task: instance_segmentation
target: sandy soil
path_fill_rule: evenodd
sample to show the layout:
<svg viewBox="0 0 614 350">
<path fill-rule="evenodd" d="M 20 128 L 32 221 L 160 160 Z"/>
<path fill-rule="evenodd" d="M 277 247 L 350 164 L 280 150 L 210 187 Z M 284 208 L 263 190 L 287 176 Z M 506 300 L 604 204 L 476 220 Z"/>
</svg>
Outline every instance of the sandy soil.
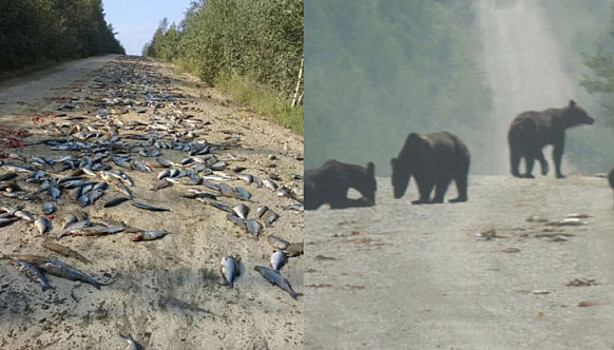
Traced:
<svg viewBox="0 0 614 350">
<path fill-rule="evenodd" d="M 469 203 L 413 206 L 409 202 L 418 197 L 413 181 L 405 197 L 394 201 L 389 179 L 378 179 L 377 207 L 331 211 L 325 207 L 306 214 L 305 329 L 305 347 L 311 349 L 613 349 L 614 341 L 611 331 L 614 326 L 614 254 L 614 213 L 612 209 L 612 192 L 604 178 L 574 176 L 564 180 L 541 178 L 533 181 L 502 176 L 475 176 L 470 178 Z M 584 213 L 592 215 L 583 226 L 549 226 L 544 222 L 526 220 L 533 215 L 550 220 L 558 220 L 572 213 Z M 582 278 L 594 280 L 595 286 L 567 286 L 572 280 Z M 493 228 L 498 237 L 488 240 L 478 235 Z M 450 188 L 448 198 L 455 196 L 455 188 Z"/>
<path fill-rule="evenodd" d="M 170 208 L 171 212 L 156 213 L 137 209 L 128 202 L 112 208 L 103 208 L 102 203 L 116 195 L 111 190 L 93 206 L 84 208 L 92 217 L 124 221 L 128 225 L 147 230 L 166 230 L 172 233 L 158 240 L 145 242 L 132 242 L 128 233 L 95 237 L 67 236 L 57 242 L 77 251 L 94 262 L 89 265 L 57 254 L 41 246 L 42 240 L 33 225 L 21 220 L 0 230 L 1 252 L 44 255 L 58 258 L 104 282 L 113 282 L 97 291 L 90 285 L 50 276 L 50 282 L 56 289 L 42 292 L 40 285 L 28 279 L 5 260 L 0 262 L 0 349 L 126 349 L 126 342 L 119 337 L 119 333 L 131 333 L 137 341 L 147 349 L 294 349 L 303 347 L 303 297 L 296 300 L 280 289 L 271 285 L 252 268 L 257 265 L 268 265 L 272 249 L 265 238 L 270 233 L 292 242 L 303 241 L 303 213 L 281 208 L 296 202 L 265 188 L 235 180 L 227 183 L 245 188 L 252 194 L 251 202 L 243 202 L 253 210 L 249 217 L 254 217 L 257 206 L 266 205 L 281 216 L 257 241 L 226 220 L 226 213 L 197 201 L 179 196 L 191 186 L 179 184 L 156 192 L 151 190 L 159 168 L 151 173 L 125 170 L 135 181 L 135 200 L 161 207 Z M 64 101 L 60 97 L 74 98 L 82 108 L 66 112 L 70 116 L 87 116 L 91 122 L 95 102 L 110 92 L 93 83 L 95 78 L 116 79 L 120 71 L 125 77 L 136 76 L 156 80 L 156 89 L 164 89 L 177 98 L 176 107 L 210 124 L 198 133 L 197 140 L 205 139 L 211 142 L 229 142 L 230 146 L 217 151 L 218 158 L 245 157 L 245 161 L 227 161 L 232 165 L 244 166 L 246 172 L 264 178 L 273 172 L 282 179 L 277 181 L 302 196 L 302 180 L 293 180 L 293 174 L 303 174 L 303 142 L 302 138 L 257 116 L 214 89 L 204 87 L 193 77 L 173 73 L 169 66 L 133 58 L 107 56 L 72 62 L 57 69 L 2 84 L 0 88 L 0 120 L 4 126 L 29 130 L 35 134 L 27 138 L 26 142 L 53 137 L 45 131 L 50 122 L 61 123 L 66 118 L 44 114 L 55 111 Z M 243 274 L 236 280 L 234 290 L 223 287 L 219 271 L 220 260 L 227 255 L 241 256 Z M 58 210 L 54 215 L 52 236 L 58 232 L 65 218 L 79 207 L 69 192 L 57 201 Z M 282 272 L 297 292 L 303 292 L 303 257 L 292 258 Z M 34 155 L 57 157 L 80 152 L 52 151 L 45 144 L 21 148 L 1 150 L 30 158 Z M 25 201 L 0 197 L 0 204 L 8 206 L 23 203 L 26 210 L 38 216 L 42 214 L 41 201 Z M 146 123 L 154 110 L 150 106 L 144 114 L 137 114 L 134 109 L 118 117 L 125 122 L 136 120 Z M 177 162 L 187 155 L 182 152 L 162 149 L 163 157 Z M 239 199 L 223 198 L 231 207 L 240 203 Z M 36 186 L 19 182 L 24 188 L 34 191 Z M 168 102 L 159 112 L 170 110 Z M 270 160 L 268 154 L 274 154 L 278 159 Z M 134 159 L 147 160 L 137 154 Z M 0 173 L 8 172 L 0 167 Z"/>
</svg>

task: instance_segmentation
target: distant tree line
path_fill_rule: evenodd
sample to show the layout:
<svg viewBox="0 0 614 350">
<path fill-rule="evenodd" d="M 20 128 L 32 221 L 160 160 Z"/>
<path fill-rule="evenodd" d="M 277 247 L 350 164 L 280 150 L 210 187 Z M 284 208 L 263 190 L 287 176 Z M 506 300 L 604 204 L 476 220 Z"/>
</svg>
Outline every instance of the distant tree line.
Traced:
<svg viewBox="0 0 614 350">
<path fill-rule="evenodd" d="M 1 0 L 0 5 L 0 71 L 10 71 L 51 61 L 60 61 L 73 58 L 79 58 L 110 53 L 125 53 L 124 49 L 116 39 L 111 25 L 105 22 L 103 9 L 102 0 Z"/>
<path fill-rule="evenodd" d="M 163 60 L 176 62 L 208 83 L 213 83 L 222 74 L 237 74 L 272 88 L 290 98 L 294 91 L 303 53 L 303 0 L 202 0 L 194 2 L 180 25 L 173 24 L 169 25 L 165 18 L 151 40 L 144 48 L 143 55 Z"/>
</svg>

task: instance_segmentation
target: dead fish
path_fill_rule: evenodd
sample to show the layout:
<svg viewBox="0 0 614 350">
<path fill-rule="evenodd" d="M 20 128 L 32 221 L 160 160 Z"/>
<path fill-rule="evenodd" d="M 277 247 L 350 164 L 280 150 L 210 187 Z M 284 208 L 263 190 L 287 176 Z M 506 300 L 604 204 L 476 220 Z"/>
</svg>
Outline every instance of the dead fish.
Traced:
<svg viewBox="0 0 614 350">
<path fill-rule="evenodd" d="M 262 180 L 262 182 L 264 185 L 266 187 L 274 191 L 276 191 L 278 187 L 278 185 L 271 180 L 266 178 Z"/>
<path fill-rule="evenodd" d="M 138 345 L 134 339 L 133 338 L 131 334 L 125 335 L 119 334 L 120 337 L 126 341 L 127 341 L 128 345 L 129 346 L 125 349 L 128 350 L 138 350 Z"/>
<path fill-rule="evenodd" d="M 218 185 L 219 187 L 219 191 L 223 194 L 227 196 L 233 196 L 233 198 L 236 194 L 233 188 L 228 185 L 224 183 L 222 183 Z"/>
<path fill-rule="evenodd" d="M 220 186 L 208 180 L 204 179 L 203 178 L 202 183 L 203 185 L 207 187 L 216 191 L 220 191 Z"/>
<path fill-rule="evenodd" d="M 234 210 L 229 206 L 223 203 L 219 202 L 210 202 L 210 205 L 216 208 L 217 209 L 228 212 L 229 213 L 234 214 Z"/>
<path fill-rule="evenodd" d="M 581 219 L 589 218 L 593 215 L 587 214 L 577 213 L 574 213 L 566 215 L 566 218 L 570 218 Z"/>
<path fill-rule="evenodd" d="M 235 187 L 235 192 L 238 198 L 242 200 L 249 200 L 251 197 L 251 193 L 241 187 L 237 187 L 239 186 Z"/>
<path fill-rule="evenodd" d="M 39 266 L 40 269 L 50 274 L 60 277 L 76 281 L 79 281 L 90 284 L 97 289 L 104 285 L 97 281 L 93 278 L 71 266 L 66 264 L 58 259 L 53 258 L 49 258 L 46 262 Z"/>
<path fill-rule="evenodd" d="M 247 230 L 247 226 L 246 221 L 245 219 L 239 217 L 232 214 L 227 214 L 227 216 L 226 216 L 229 221 L 245 230 Z"/>
<path fill-rule="evenodd" d="M 261 232 L 263 228 L 262 224 L 259 222 L 253 219 L 248 219 L 246 223 L 247 227 L 247 230 L 251 233 L 255 240 L 259 239 L 258 238 L 259 233 Z"/>
<path fill-rule="evenodd" d="M 86 194 L 82 194 L 78 199 L 80 206 L 83 207 L 87 206 L 91 204 L 90 197 Z"/>
<path fill-rule="evenodd" d="M 94 236 L 111 234 L 115 234 L 126 230 L 127 226 L 112 226 L 94 225 L 83 227 L 78 228 L 70 227 L 64 230 L 69 234 L 75 236 Z"/>
<path fill-rule="evenodd" d="M 223 161 L 219 161 L 214 164 L 211 165 L 210 168 L 215 171 L 222 171 L 226 168 L 227 164 Z"/>
<path fill-rule="evenodd" d="M 104 191 L 100 189 L 94 189 L 90 192 L 89 197 L 89 199 L 92 204 L 94 204 L 98 199 L 104 195 Z"/>
<path fill-rule="evenodd" d="M 286 210 L 290 210 L 302 212 L 304 211 L 304 205 L 302 204 L 298 204 L 294 203 L 296 204 L 285 205 L 287 206 L 282 206 L 282 209 Z"/>
<path fill-rule="evenodd" d="M 135 207 L 146 210 L 158 212 L 162 212 L 171 211 L 170 209 L 163 208 L 151 206 L 143 203 L 137 202 L 132 202 L 132 205 Z"/>
<path fill-rule="evenodd" d="M 27 276 L 38 281 L 41 285 L 43 292 L 49 289 L 55 289 L 49 283 L 46 277 L 41 270 L 34 265 L 22 260 L 14 259 L 10 261 L 19 271 L 23 273 Z"/>
<path fill-rule="evenodd" d="M 63 230 L 68 226 L 72 224 L 77 222 L 78 221 L 75 215 L 72 214 L 67 217 L 67 218 L 64 222 L 62 227 L 61 230 Z"/>
<path fill-rule="evenodd" d="M 130 200 L 130 198 L 124 197 L 116 197 L 114 198 L 113 198 L 104 203 L 103 206 L 105 208 L 113 207 L 118 205 L 128 200 Z"/>
<path fill-rule="evenodd" d="M 553 222 L 549 223 L 549 225 L 560 226 L 577 226 L 584 225 L 588 224 L 588 221 L 582 220 L 578 218 L 567 218 L 560 221 Z"/>
<path fill-rule="evenodd" d="M 121 193 L 128 196 L 131 200 L 133 198 L 133 194 L 129 187 L 122 183 L 119 183 L 115 185 L 116 190 Z"/>
<path fill-rule="evenodd" d="M 279 250 L 275 251 L 274 251 L 271 257 L 270 263 L 272 268 L 277 271 L 279 271 L 287 262 L 288 261 L 287 256 L 283 251 Z"/>
<path fill-rule="evenodd" d="M 263 214 L 269 209 L 267 206 L 261 206 L 259 207 L 258 207 L 256 212 L 258 217 L 258 218 L 262 218 Z"/>
<path fill-rule="evenodd" d="M 75 222 L 69 224 L 62 230 L 60 232 L 56 237 L 56 239 L 60 239 L 62 237 L 66 235 L 69 235 L 73 231 L 79 230 L 86 227 L 91 226 L 91 223 L 89 219 L 90 218 Z"/>
<path fill-rule="evenodd" d="M 131 238 L 131 241 L 153 240 L 160 238 L 168 234 L 168 232 L 164 230 L 159 230 L 155 231 L 147 231 L 141 232 Z"/>
<path fill-rule="evenodd" d="M 151 168 L 142 162 L 141 162 L 137 160 L 133 160 L 132 163 L 133 168 L 134 170 L 138 170 L 144 172 L 151 172 L 152 170 Z"/>
<path fill-rule="evenodd" d="M 243 204 L 240 204 L 233 208 L 233 210 L 237 215 L 239 217 L 243 219 L 246 219 L 250 211 L 250 208 Z"/>
<path fill-rule="evenodd" d="M 169 181 L 165 178 L 161 179 L 159 179 L 155 181 L 153 188 L 150 190 L 155 191 L 162 189 L 173 186 L 172 185 L 172 182 Z"/>
<path fill-rule="evenodd" d="M 233 288 L 234 279 L 238 274 L 239 270 L 237 262 L 235 258 L 231 256 L 226 256 L 221 260 L 220 267 L 220 272 L 226 282 L 228 288 Z"/>
<path fill-rule="evenodd" d="M 239 173 L 245 170 L 247 168 L 240 166 L 234 166 L 230 168 L 233 172 L 238 173 Z"/>
<path fill-rule="evenodd" d="M 4 174 L 0 176 L 0 182 L 11 180 L 17 177 L 19 175 L 15 172 L 11 172 Z"/>
<path fill-rule="evenodd" d="M 9 225 L 19 220 L 19 218 L 17 217 L 7 217 L 3 218 L 0 218 L 0 227 L 4 227 Z"/>
<path fill-rule="evenodd" d="M 279 250 L 285 250 L 290 244 L 289 242 L 283 239 L 273 235 L 269 235 L 267 238 L 268 243 L 273 247 Z"/>
<path fill-rule="evenodd" d="M 52 201 L 55 201 L 61 197 L 61 192 L 58 187 L 53 186 L 51 187 L 50 187 L 48 191 Z"/>
<path fill-rule="evenodd" d="M 297 297 L 301 295 L 293 290 L 290 284 L 278 271 L 262 266 L 256 266 L 254 269 L 259 272 L 264 278 L 268 280 L 271 284 L 276 285 L 285 291 L 289 293 L 292 298 L 297 299 Z"/>
<path fill-rule="evenodd" d="M 50 202 L 46 202 L 44 203 L 43 204 L 43 212 L 45 215 L 49 215 L 55 212 L 57 210 L 56 205 Z"/>
<path fill-rule="evenodd" d="M 264 221 L 266 226 L 269 227 L 271 226 L 273 222 L 277 220 L 279 218 L 278 214 L 277 214 L 271 210 L 268 210 L 265 216 Z"/>
<path fill-rule="evenodd" d="M 40 216 L 35 222 L 34 224 L 36 228 L 40 235 L 42 235 L 47 232 L 48 232 L 52 229 L 52 225 L 50 221 L 45 217 L 44 216 Z"/>
<path fill-rule="evenodd" d="M 86 264 L 90 264 L 91 262 L 79 253 L 75 251 L 68 247 L 56 243 L 49 239 L 46 239 L 42 241 L 42 246 L 55 252 L 67 257 L 71 257 L 79 260 Z"/>
<path fill-rule="evenodd" d="M 237 174 L 236 176 L 241 180 L 246 182 L 247 184 L 251 184 L 253 181 L 253 176 L 249 174 Z"/>
<path fill-rule="evenodd" d="M 158 162 L 157 163 L 164 167 L 170 167 L 171 165 L 171 163 L 167 160 L 161 157 L 157 157 L 154 159 Z"/>
<path fill-rule="evenodd" d="M 296 257 L 304 254 L 304 242 L 299 242 L 297 243 L 292 243 L 286 248 L 284 250 L 288 257 Z"/>
<path fill-rule="evenodd" d="M 18 210 L 14 212 L 14 216 L 27 221 L 32 224 L 35 220 L 33 216 L 29 213 L 25 211 L 21 210 Z"/>
</svg>

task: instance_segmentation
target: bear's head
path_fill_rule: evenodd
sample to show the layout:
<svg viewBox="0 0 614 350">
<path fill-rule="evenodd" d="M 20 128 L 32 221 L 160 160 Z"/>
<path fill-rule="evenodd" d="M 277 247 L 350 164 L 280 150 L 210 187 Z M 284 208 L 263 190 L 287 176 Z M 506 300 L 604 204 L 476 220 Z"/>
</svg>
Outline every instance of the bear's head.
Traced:
<svg viewBox="0 0 614 350">
<path fill-rule="evenodd" d="M 577 126 L 582 124 L 586 124 L 590 125 L 594 123 L 595 119 L 589 116 L 587 112 L 576 104 L 574 100 L 570 100 L 568 106 L 564 108 L 563 112 L 563 116 L 565 123 L 565 127 L 570 127 Z"/>
<path fill-rule="evenodd" d="M 411 133 L 407 138 L 397 158 L 391 158 L 392 173 L 391 180 L 395 199 L 401 198 L 405 193 L 409 184 L 411 174 L 417 168 L 424 166 L 428 159 L 428 154 L 430 149 L 430 145 L 428 139 L 416 133 Z"/>
</svg>

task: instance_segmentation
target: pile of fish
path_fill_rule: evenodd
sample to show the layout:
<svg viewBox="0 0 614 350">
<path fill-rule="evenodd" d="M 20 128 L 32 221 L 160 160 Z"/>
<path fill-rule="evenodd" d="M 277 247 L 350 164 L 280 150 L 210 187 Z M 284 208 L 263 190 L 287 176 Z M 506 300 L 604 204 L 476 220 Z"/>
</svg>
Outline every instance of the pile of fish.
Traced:
<svg viewBox="0 0 614 350">
<path fill-rule="evenodd" d="M 132 242 L 163 238 L 170 232 L 160 229 L 147 230 L 133 227 L 126 223 L 105 219 L 91 219 L 85 211 L 80 209 L 64 218 L 64 225 L 55 224 L 58 206 L 73 203 L 80 208 L 95 207 L 98 214 L 129 202 L 136 208 L 153 212 L 173 212 L 169 209 L 144 202 L 134 190 L 135 182 L 147 177 L 155 181 L 152 191 L 166 191 L 176 185 L 186 188 L 169 191 L 175 195 L 196 200 L 226 213 L 226 218 L 256 239 L 279 218 L 279 214 L 265 206 L 254 205 L 256 216 L 249 217 L 251 210 L 247 204 L 255 203 L 253 194 L 244 187 L 229 185 L 233 181 L 243 181 L 248 186 L 267 189 L 292 202 L 281 209 L 303 211 L 302 198 L 290 188 L 278 183 L 281 179 L 271 174 L 261 177 L 248 173 L 246 168 L 236 164 L 248 160 L 230 153 L 229 149 L 241 147 L 237 132 L 228 131 L 223 142 L 212 142 L 204 138 L 211 130 L 209 122 L 189 113 L 181 94 L 172 93 L 167 89 L 169 81 L 151 71 L 135 69 L 131 62 L 121 62 L 104 70 L 89 86 L 91 94 L 84 98 L 63 98 L 57 112 L 44 118 L 47 122 L 41 125 L 43 136 L 26 142 L 26 147 L 43 147 L 55 155 L 26 157 L 19 153 L 10 153 L 6 160 L 0 160 L 0 198 L 22 203 L 0 206 L 0 228 L 23 220 L 45 238 L 42 246 L 57 253 L 89 263 L 87 259 L 75 251 L 48 238 L 53 231 L 57 240 L 67 236 L 94 236 L 133 233 Z M 49 288 L 42 271 L 75 280 L 80 280 L 99 288 L 101 284 L 74 268 L 56 259 L 32 255 L 4 256 L 21 269 L 31 271 L 45 288 Z M 261 274 L 296 298 L 296 294 L 279 272 L 288 257 L 302 255 L 302 243 L 293 245 L 286 242 L 283 248 L 277 247 L 273 269 L 257 267 Z M 232 267 L 235 262 L 231 256 L 223 265 L 222 273 L 230 287 L 239 270 Z M 128 112 L 147 117 L 147 121 L 131 120 L 125 116 Z M 32 203 L 40 203 L 40 212 L 32 210 Z M 269 242 L 281 240 L 269 235 Z M 292 179 L 302 179 L 299 174 Z"/>
</svg>

